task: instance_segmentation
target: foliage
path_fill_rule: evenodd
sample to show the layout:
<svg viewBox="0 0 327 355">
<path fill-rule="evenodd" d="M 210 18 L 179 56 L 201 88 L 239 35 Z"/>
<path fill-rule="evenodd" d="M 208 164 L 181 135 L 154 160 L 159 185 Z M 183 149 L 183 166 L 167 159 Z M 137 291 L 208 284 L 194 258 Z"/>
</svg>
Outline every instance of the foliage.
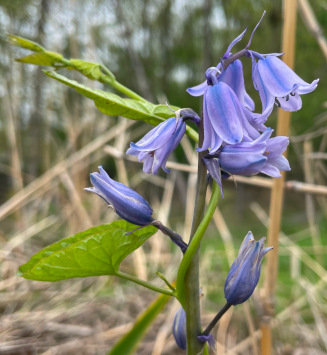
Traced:
<svg viewBox="0 0 327 355">
<path fill-rule="evenodd" d="M 33 256 L 30 261 L 19 268 L 19 274 L 27 279 L 43 281 L 56 281 L 70 278 L 105 275 L 116 275 L 121 262 L 131 253 L 145 242 L 150 237 L 156 232 L 155 228 L 151 226 L 145 227 L 140 230 L 135 230 L 138 226 L 133 225 L 123 220 L 116 221 L 108 225 L 103 225 L 95 227 L 61 240 L 45 248 Z"/>
</svg>

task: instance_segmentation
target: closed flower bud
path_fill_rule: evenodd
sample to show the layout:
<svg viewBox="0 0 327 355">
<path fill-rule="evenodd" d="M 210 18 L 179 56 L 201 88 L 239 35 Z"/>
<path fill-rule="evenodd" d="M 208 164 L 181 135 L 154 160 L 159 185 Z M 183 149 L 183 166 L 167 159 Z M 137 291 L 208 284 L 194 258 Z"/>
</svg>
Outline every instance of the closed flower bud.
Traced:
<svg viewBox="0 0 327 355">
<path fill-rule="evenodd" d="M 272 247 L 264 248 L 264 244 L 265 238 L 261 238 L 258 242 L 254 240 L 252 232 L 248 232 L 240 248 L 238 256 L 233 263 L 227 277 L 224 290 L 226 299 L 229 304 L 234 305 L 240 304 L 246 301 L 252 294 L 259 281 L 260 275 L 262 258 L 269 250 L 273 249 Z"/>
<path fill-rule="evenodd" d="M 175 340 L 177 344 L 180 348 L 185 350 L 187 345 L 186 324 L 186 315 L 185 310 L 181 307 L 180 307 L 177 312 L 174 319 L 173 326 L 173 333 Z"/>
<path fill-rule="evenodd" d="M 107 204 L 111 205 L 119 216 L 130 223 L 142 226 L 148 224 L 153 221 L 152 214 L 154 212 L 146 200 L 130 188 L 122 184 L 111 179 L 102 166 L 99 166 L 100 173 L 95 172 L 90 174 L 90 179 L 93 187 L 89 188 L 85 188 L 85 190 L 96 194 L 106 201 Z"/>
</svg>

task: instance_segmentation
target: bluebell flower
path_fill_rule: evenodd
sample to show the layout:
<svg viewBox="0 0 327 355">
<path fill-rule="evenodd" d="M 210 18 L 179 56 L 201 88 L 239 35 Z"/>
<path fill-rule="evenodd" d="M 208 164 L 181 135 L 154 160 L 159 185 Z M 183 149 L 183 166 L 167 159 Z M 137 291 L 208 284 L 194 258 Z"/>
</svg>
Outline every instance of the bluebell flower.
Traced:
<svg viewBox="0 0 327 355">
<path fill-rule="evenodd" d="M 173 323 L 173 335 L 177 344 L 181 349 L 186 350 L 187 344 L 186 323 L 186 315 L 185 310 L 181 306 L 176 313 Z"/>
<path fill-rule="evenodd" d="M 265 56 L 255 52 L 250 51 L 252 58 L 252 73 L 254 85 L 260 96 L 262 103 L 262 107 L 263 115 L 269 115 L 273 109 L 274 104 L 287 111 L 298 111 L 302 106 L 302 101 L 300 95 L 312 92 L 317 86 L 319 79 L 314 80 L 311 84 L 304 81 L 291 69 L 282 61 L 274 55 L 267 55 Z"/>
<path fill-rule="evenodd" d="M 90 179 L 93 187 L 89 188 L 85 188 L 85 190 L 96 194 L 102 198 L 108 205 L 112 206 L 117 214 L 123 219 L 133 224 L 142 226 L 151 223 L 153 220 L 152 216 L 153 210 L 145 199 L 128 187 L 111 179 L 105 170 L 99 165 L 99 172 L 101 173 L 95 172 L 90 174 Z"/>
<path fill-rule="evenodd" d="M 218 80 L 224 82 L 232 88 L 239 100 L 242 105 L 252 111 L 253 111 L 255 107 L 254 102 L 248 94 L 245 89 L 242 62 L 238 59 L 233 62 L 225 69 L 223 67 L 223 62 L 227 59 L 232 55 L 231 51 L 235 44 L 239 42 L 244 36 L 247 30 L 247 27 L 241 34 L 232 41 L 228 47 L 226 52 L 223 57 L 221 62 L 217 64 L 216 69 L 216 75 Z M 202 83 L 194 87 L 186 89 L 188 93 L 193 96 L 202 96 L 205 92 L 209 84 L 207 80 Z"/>
<path fill-rule="evenodd" d="M 289 138 L 282 136 L 271 138 L 270 137 L 273 132 L 272 128 L 268 128 L 255 140 L 244 141 L 233 145 L 224 144 L 215 154 L 203 156 L 203 160 L 212 178 L 216 181 L 220 188 L 222 197 L 223 197 L 222 178 L 227 178 L 231 175 L 244 175 L 248 176 L 255 175 L 259 173 L 263 173 L 272 177 L 281 177 L 280 171 L 290 171 L 290 166 L 288 160 L 282 155 L 286 149 L 289 143 Z"/>
<path fill-rule="evenodd" d="M 248 232 L 240 248 L 238 256 L 233 263 L 227 277 L 224 290 L 226 299 L 229 304 L 234 305 L 240 304 L 246 301 L 252 294 L 259 281 L 260 276 L 262 257 L 273 247 L 264 248 L 264 244 L 265 238 L 261 238 L 258 242 L 254 240 L 252 232 Z"/>
<path fill-rule="evenodd" d="M 186 128 L 185 120 L 190 119 L 198 123 L 200 119 L 194 111 L 190 109 L 182 109 L 175 112 L 177 118 L 173 117 L 166 120 L 147 133 L 142 139 L 135 144 L 130 142 L 130 147 L 125 153 L 136 156 L 137 156 L 139 161 L 144 161 L 143 170 L 146 173 L 151 174 L 149 173 L 157 174 L 160 167 L 167 173 L 170 171 L 166 168 L 166 163 L 170 155 L 176 148 L 184 135 Z"/>
<path fill-rule="evenodd" d="M 281 176 L 280 171 L 290 171 L 289 161 L 281 154 L 286 150 L 290 138 L 281 136 L 273 138 L 270 137 L 274 129 L 268 128 L 258 138 L 252 141 L 245 141 L 232 145 L 225 144 L 217 154 L 221 168 L 226 172 L 233 175 L 254 175 L 259 173 L 263 173 L 276 178 Z"/>
<path fill-rule="evenodd" d="M 202 146 L 197 150 L 200 151 L 210 150 L 210 154 L 215 154 L 216 152 L 224 142 L 231 144 L 240 143 L 244 138 L 255 139 L 260 135 L 259 131 L 266 130 L 264 123 L 268 117 L 251 112 L 254 110 L 254 102 L 245 90 L 242 62 L 237 59 L 224 68 L 224 60 L 229 59 L 227 53 L 237 41 L 236 42 L 231 44 L 224 56 L 222 62 L 215 67 L 209 68 L 206 72 L 206 81 L 198 86 L 186 90 L 193 96 L 199 96 L 203 95 L 203 110 L 204 140 Z M 239 41 L 245 32 L 238 37 Z"/>
</svg>

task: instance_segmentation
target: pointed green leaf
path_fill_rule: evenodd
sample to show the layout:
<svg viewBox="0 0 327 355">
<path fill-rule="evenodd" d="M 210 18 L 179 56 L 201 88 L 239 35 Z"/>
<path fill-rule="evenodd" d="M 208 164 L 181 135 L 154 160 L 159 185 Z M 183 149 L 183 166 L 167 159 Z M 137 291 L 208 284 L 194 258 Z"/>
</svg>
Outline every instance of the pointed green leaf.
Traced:
<svg viewBox="0 0 327 355">
<path fill-rule="evenodd" d="M 78 59 L 70 59 L 70 62 L 73 66 L 73 68 L 79 71 L 84 75 L 90 79 L 93 80 L 99 80 L 102 74 L 101 69 L 101 65 L 96 63 L 88 62 Z"/>
<path fill-rule="evenodd" d="M 143 102 L 132 99 L 128 99 L 122 98 L 115 94 L 96 89 L 92 89 L 77 82 L 69 79 L 53 71 L 44 71 L 46 75 L 57 80 L 62 83 L 73 88 L 84 96 L 94 100 L 96 107 L 102 112 L 108 115 L 120 115 L 135 120 L 142 120 L 154 125 L 156 125 L 164 120 L 162 118 L 167 118 L 172 116 L 171 110 L 170 112 L 168 108 L 165 112 L 161 106 L 159 110 L 157 106 L 149 102 Z M 157 108 L 161 116 L 153 114 Z"/>
<path fill-rule="evenodd" d="M 23 48 L 31 50 L 35 52 L 44 52 L 45 50 L 44 48 L 37 43 L 34 42 L 21 37 L 9 34 L 8 37 L 11 43 L 15 45 L 19 46 Z"/>
<path fill-rule="evenodd" d="M 78 59 L 65 59 L 62 55 L 55 52 L 48 51 L 38 44 L 34 42 L 18 36 L 8 35 L 9 39 L 13 44 L 37 52 L 16 60 L 20 62 L 38 65 L 50 65 L 54 66 L 59 65 L 68 69 L 75 69 L 91 80 L 96 80 L 110 85 L 115 89 L 132 98 L 128 99 L 121 98 L 117 95 L 99 90 L 94 90 L 54 72 L 43 71 L 49 76 L 74 89 L 83 95 L 94 100 L 96 107 L 103 113 L 110 115 L 121 115 L 130 119 L 137 120 L 141 120 L 155 126 L 175 114 L 165 105 L 155 105 L 147 101 L 115 80 L 113 73 L 108 69 L 99 64 L 85 61 Z M 187 125 L 186 132 L 187 135 L 197 142 L 198 140 L 198 133 Z M 173 111 L 180 108 L 172 106 Z"/>
<path fill-rule="evenodd" d="M 114 346 L 108 354 L 109 355 L 126 355 L 133 354 L 136 349 L 138 344 L 144 336 L 148 328 L 152 323 L 161 311 L 170 298 L 170 296 L 165 295 L 161 295 L 155 299 L 145 311 L 140 315 L 138 317 L 131 330 L 122 337 Z"/>
<path fill-rule="evenodd" d="M 122 220 L 111 223 L 91 228 L 85 231 L 63 239 L 47 247 L 36 254 L 25 264 L 19 268 L 19 275 L 27 279 L 46 281 L 56 281 L 70 278 L 105 275 L 114 275 L 119 268 L 121 262 L 131 253 L 139 247 L 158 230 L 154 226 L 148 226 L 136 231 L 135 229 L 139 227 Z M 129 234 L 125 234 L 130 231 L 135 231 Z"/>
<path fill-rule="evenodd" d="M 62 57 L 60 54 L 54 52 L 50 52 L 46 51 L 47 52 L 37 52 L 29 55 L 22 58 L 16 59 L 16 61 L 26 63 L 37 65 L 43 65 L 52 66 L 59 62 Z"/>
<path fill-rule="evenodd" d="M 165 105 L 155 105 L 149 102 L 138 101 L 138 100 L 122 98 L 115 94 L 96 89 L 92 89 L 53 71 L 44 71 L 45 74 L 54 79 L 68 86 L 73 88 L 78 92 L 87 97 L 94 100 L 96 106 L 102 113 L 115 116 L 120 115 L 133 120 L 141 120 L 155 126 L 170 117 L 174 116 L 173 112 Z M 198 141 L 198 133 L 194 131 L 191 127 L 187 127 L 186 132 L 193 140 Z M 173 106 L 172 109 L 178 109 L 177 107 Z"/>
</svg>

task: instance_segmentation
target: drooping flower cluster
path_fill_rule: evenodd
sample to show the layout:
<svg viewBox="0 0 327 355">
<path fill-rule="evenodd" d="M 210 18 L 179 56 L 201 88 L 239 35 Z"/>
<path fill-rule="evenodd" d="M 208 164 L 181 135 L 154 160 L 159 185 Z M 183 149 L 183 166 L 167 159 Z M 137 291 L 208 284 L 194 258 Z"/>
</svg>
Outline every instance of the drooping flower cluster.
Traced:
<svg viewBox="0 0 327 355">
<path fill-rule="evenodd" d="M 246 47 L 238 53 L 232 54 L 231 51 L 234 45 L 244 37 L 246 30 L 231 43 L 218 65 L 207 70 L 205 74 L 207 80 L 200 85 L 186 90 L 193 96 L 203 96 L 203 114 L 204 140 L 198 151 L 209 151 L 204 158 L 204 162 L 211 176 L 215 179 L 222 189 L 221 178 L 231 175 L 253 175 L 261 173 L 274 177 L 281 177 L 280 172 L 291 170 L 287 160 L 282 156 L 289 142 L 288 137 L 280 137 L 270 138 L 273 130 L 264 126 L 275 105 L 287 111 L 295 111 L 300 109 L 302 104 L 300 95 L 311 92 L 317 87 L 318 79 L 309 84 L 296 75 L 289 67 L 278 58 L 279 54 L 260 54 L 249 49 L 253 35 L 257 25 Z M 252 61 L 252 75 L 254 87 L 259 93 L 262 104 L 262 113 L 254 113 L 254 102 L 248 94 L 245 89 L 241 57 L 250 57 Z"/>
</svg>

